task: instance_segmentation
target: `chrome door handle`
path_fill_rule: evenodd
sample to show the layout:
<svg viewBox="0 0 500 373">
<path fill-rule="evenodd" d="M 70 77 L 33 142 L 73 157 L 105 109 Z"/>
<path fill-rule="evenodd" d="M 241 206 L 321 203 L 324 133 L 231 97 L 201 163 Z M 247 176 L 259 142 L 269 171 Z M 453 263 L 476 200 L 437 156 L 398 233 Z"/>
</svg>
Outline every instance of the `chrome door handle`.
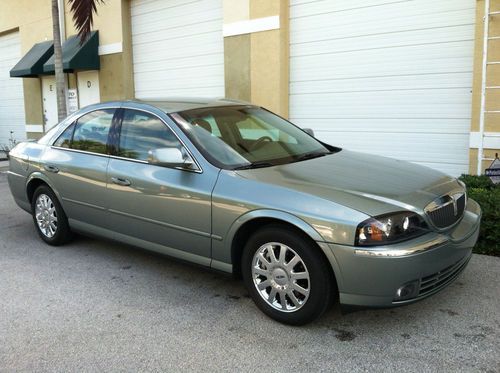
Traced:
<svg viewBox="0 0 500 373">
<path fill-rule="evenodd" d="M 111 177 L 111 181 L 116 184 L 118 185 L 125 186 L 130 186 L 131 184 L 132 183 L 128 180 L 123 178 L 114 177 Z"/>
<path fill-rule="evenodd" d="M 44 165 L 44 169 L 49 172 L 56 173 L 60 172 L 59 171 L 59 170 L 56 166 L 50 165 Z"/>
</svg>

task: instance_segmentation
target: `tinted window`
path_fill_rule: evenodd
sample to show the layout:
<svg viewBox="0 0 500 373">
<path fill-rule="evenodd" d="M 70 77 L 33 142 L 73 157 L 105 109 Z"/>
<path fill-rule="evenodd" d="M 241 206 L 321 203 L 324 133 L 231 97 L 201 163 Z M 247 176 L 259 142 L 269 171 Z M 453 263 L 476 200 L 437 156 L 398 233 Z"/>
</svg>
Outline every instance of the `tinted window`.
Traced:
<svg viewBox="0 0 500 373">
<path fill-rule="evenodd" d="M 289 122 L 270 112 L 260 108 L 251 106 L 233 106 L 194 109 L 170 114 L 177 122 L 179 126 L 209 161 L 219 167 L 228 168 L 248 167 L 255 163 L 258 168 L 261 164 L 276 165 L 299 161 L 330 154 L 330 150 L 317 140 Z M 215 134 L 213 130 L 216 125 L 219 135 Z"/>
<path fill-rule="evenodd" d="M 55 142 L 54 145 L 55 146 L 70 148 L 72 136 L 73 136 L 74 124 L 71 124 L 59 137 Z"/>
<path fill-rule="evenodd" d="M 160 119 L 153 115 L 140 111 L 125 109 L 121 128 L 118 156 L 141 160 L 147 160 L 149 151 L 155 149 L 172 147 L 176 147 L 180 148 L 181 145 L 176 137 L 172 132 Z"/>
<path fill-rule="evenodd" d="M 71 148 L 75 149 L 104 154 L 106 153 L 106 146 L 108 135 L 111 125 L 114 112 L 114 109 L 108 109 L 104 110 L 99 110 L 91 112 L 79 118 L 75 128 Z"/>
</svg>

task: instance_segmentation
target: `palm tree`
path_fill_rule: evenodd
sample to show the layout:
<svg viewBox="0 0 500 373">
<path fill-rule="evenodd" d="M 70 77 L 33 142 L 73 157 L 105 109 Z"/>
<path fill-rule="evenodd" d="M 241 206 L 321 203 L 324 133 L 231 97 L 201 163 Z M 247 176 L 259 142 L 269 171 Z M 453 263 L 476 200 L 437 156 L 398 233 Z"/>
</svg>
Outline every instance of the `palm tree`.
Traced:
<svg viewBox="0 0 500 373">
<path fill-rule="evenodd" d="M 59 15 L 58 0 L 52 0 L 52 14 L 53 28 L 54 50 L 55 62 L 54 66 L 55 70 L 56 90 L 58 113 L 58 120 L 61 121 L 67 116 L 65 79 L 63 70 L 61 40 L 59 20 Z M 94 13 L 97 13 L 97 4 L 105 2 L 102 0 L 69 0 L 70 8 L 77 31 L 80 38 L 80 43 L 83 43 L 89 35 L 92 27 Z"/>
</svg>

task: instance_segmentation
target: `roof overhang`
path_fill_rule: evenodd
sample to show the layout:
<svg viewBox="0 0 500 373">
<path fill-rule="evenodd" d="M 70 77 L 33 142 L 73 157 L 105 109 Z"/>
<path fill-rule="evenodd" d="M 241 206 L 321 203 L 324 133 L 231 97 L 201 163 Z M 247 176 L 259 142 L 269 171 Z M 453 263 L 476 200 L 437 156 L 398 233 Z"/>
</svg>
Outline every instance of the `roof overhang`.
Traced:
<svg viewBox="0 0 500 373">
<path fill-rule="evenodd" d="M 53 41 L 46 41 L 39 43 L 35 44 L 21 59 L 10 71 L 10 77 L 36 77 L 39 75 L 44 74 L 44 64 L 53 54 L 54 47 L 53 46 Z"/>
</svg>

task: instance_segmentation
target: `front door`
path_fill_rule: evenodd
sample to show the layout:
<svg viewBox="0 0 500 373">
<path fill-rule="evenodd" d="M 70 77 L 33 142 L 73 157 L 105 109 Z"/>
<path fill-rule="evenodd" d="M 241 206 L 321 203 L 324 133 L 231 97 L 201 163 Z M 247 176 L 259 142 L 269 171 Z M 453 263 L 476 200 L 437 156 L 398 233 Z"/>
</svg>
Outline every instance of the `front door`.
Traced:
<svg viewBox="0 0 500 373">
<path fill-rule="evenodd" d="M 43 76 L 42 79 L 42 91 L 43 111 L 44 117 L 45 131 L 46 131 L 58 123 L 57 104 L 56 91 L 56 87 L 55 78 L 52 76 Z"/>
<path fill-rule="evenodd" d="M 180 148 L 181 144 L 177 137 L 163 121 L 152 114 L 137 110 L 124 109 L 117 152 L 119 158 L 111 157 L 108 169 L 108 188 L 110 219 L 113 229 L 123 234 L 151 243 L 149 247 L 166 254 L 184 258 L 202 264 L 208 264 L 207 260 L 211 253 L 211 193 L 217 179 L 217 172 L 210 170 L 203 172 L 164 167 L 148 163 L 148 150 L 173 147 Z"/>
<path fill-rule="evenodd" d="M 100 98 L 99 79 L 98 71 L 83 71 L 77 73 L 77 83 L 78 91 L 79 107 L 82 108 L 86 106 L 100 102 Z"/>
</svg>

